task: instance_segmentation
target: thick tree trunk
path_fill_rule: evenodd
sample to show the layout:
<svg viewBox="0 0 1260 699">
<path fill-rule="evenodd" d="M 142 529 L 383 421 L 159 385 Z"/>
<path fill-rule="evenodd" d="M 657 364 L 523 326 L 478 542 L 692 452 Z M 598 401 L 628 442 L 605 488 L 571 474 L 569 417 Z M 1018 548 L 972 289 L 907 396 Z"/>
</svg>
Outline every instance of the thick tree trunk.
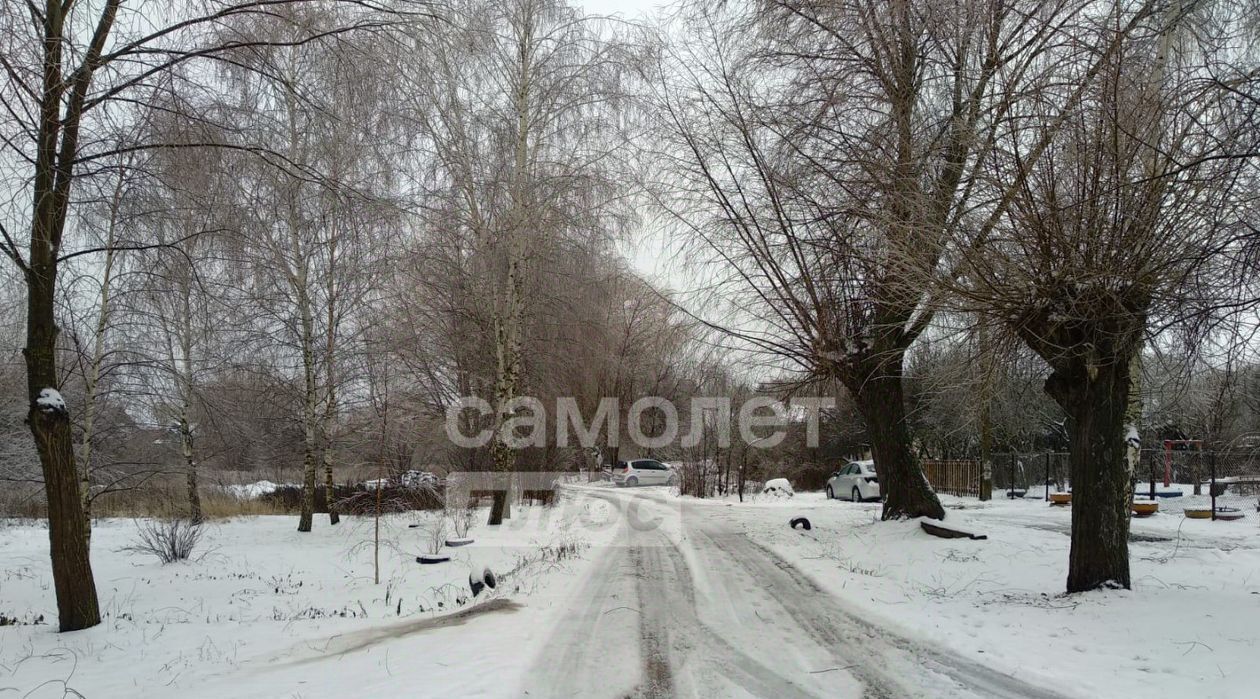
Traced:
<svg viewBox="0 0 1260 699">
<path fill-rule="evenodd" d="M 1072 495 L 1072 527 L 1067 588 L 1068 593 L 1086 591 L 1101 587 L 1130 587 L 1128 546 L 1131 475 L 1125 447 L 1125 419 L 1130 387 L 1130 360 L 1127 356 L 1098 358 L 1088 367 L 1084 357 L 1063 361 L 1046 382 L 1046 389 L 1070 417 L 1070 437 L 1069 454 Z"/>
<path fill-rule="evenodd" d="M 193 370 L 193 341 L 191 269 L 181 279 L 182 307 L 179 322 L 179 340 L 181 356 L 178 363 L 180 368 L 182 401 L 181 409 L 178 417 L 181 441 L 181 449 L 186 471 L 189 518 L 194 524 L 200 524 L 204 519 L 198 490 L 197 465 L 195 456 L 193 427 L 191 419 L 192 403 L 195 393 L 195 374 Z"/>
<path fill-rule="evenodd" d="M 316 458 L 317 448 L 314 423 L 315 415 L 312 378 L 311 377 L 313 370 L 308 362 L 306 395 L 304 402 L 304 441 L 302 495 L 298 532 L 310 532 L 313 527 L 313 517 L 315 509 L 315 498 L 317 483 L 317 469 Z"/>
<path fill-rule="evenodd" d="M 496 490 L 494 494 L 494 505 L 491 509 L 487 525 L 500 525 L 504 519 L 510 519 L 512 494 L 510 483 L 511 476 L 515 465 L 515 452 L 503 443 L 497 436 L 492 444 L 493 466 L 499 480 L 495 488 L 502 487 L 503 491 Z M 500 492 L 502 492 L 502 502 L 500 502 Z"/>
<path fill-rule="evenodd" d="M 899 372 L 868 376 L 859 386 L 850 387 L 866 423 L 881 491 L 885 499 L 882 515 L 883 519 L 926 517 L 943 520 L 945 514 L 943 508 L 927 480 L 912 450 L 906 416 L 902 380 Z"/>
<path fill-rule="evenodd" d="M 55 347 L 58 331 L 54 317 L 54 273 L 49 255 L 42 259 L 32 254 L 32 270 L 28 275 L 28 317 L 27 344 L 24 352 L 27 366 L 30 406 L 28 422 L 41 463 L 47 500 L 52 571 L 58 606 L 59 629 L 64 632 L 87 628 L 100 623 L 99 607 L 90 560 L 79 474 L 76 468 L 73 439 L 68 411 L 63 405 L 38 403 L 42 390 L 56 387 Z"/>
<path fill-rule="evenodd" d="M 190 515 L 190 519 L 193 524 L 201 524 L 204 520 L 204 515 L 199 495 L 199 490 L 197 468 L 196 463 L 189 459 L 187 463 L 187 486 Z"/>
<path fill-rule="evenodd" d="M 495 334 L 496 346 L 496 374 L 495 403 L 496 415 L 495 436 L 491 449 L 494 469 L 508 489 L 501 507 L 492 507 L 488 524 L 496 525 L 511 517 L 511 505 L 513 496 L 509 482 L 516 465 L 516 452 L 505 443 L 501 430 L 504 422 L 510 415 L 507 404 L 517 397 L 521 370 L 521 327 L 523 323 L 523 307 L 521 269 L 521 250 L 519 245 L 511 242 L 509 249 L 508 274 L 505 287 L 504 311 L 496 320 Z"/>
<path fill-rule="evenodd" d="M 110 0 L 104 4 L 82 63 L 68 78 L 63 74 L 64 29 L 70 4 L 49 2 L 43 12 L 34 12 L 43 29 L 43 73 L 34 166 L 30 254 L 22 266 L 28 294 L 26 346 L 24 352 L 27 367 L 29 408 L 28 421 L 41 463 L 47 500 L 51 561 L 61 632 L 86 628 L 100 623 L 99 605 L 90 564 L 88 527 L 91 521 L 85 517 L 68 411 L 65 405 L 50 395 L 44 404 L 38 402 L 42 392 L 57 387 L 55 302 L 57 269 L 77 155 L 80 122 L 93 73 L 98 67 L 121 0 Z"/>
</svg>

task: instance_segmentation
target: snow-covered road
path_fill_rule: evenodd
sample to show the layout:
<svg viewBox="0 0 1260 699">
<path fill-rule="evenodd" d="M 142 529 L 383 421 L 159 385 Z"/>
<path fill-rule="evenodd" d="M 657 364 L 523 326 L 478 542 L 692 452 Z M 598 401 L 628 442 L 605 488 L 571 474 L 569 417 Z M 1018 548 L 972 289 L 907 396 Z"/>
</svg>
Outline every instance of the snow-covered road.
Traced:
<svg viewBox="0 0 1260 699">
<path fill-rule="evenodd" d="M 1052 693 L 942 649 L 931 647 L 879 627 L 823 590 L 792 564 L 760 545 L 720 515 L 722 510 L 659 495 L 649 490 L 580 489 L 585 497 L 600 498 L 625 511 L 617 543 L 604 549 L 537 658 L 522 688 L 531 697 L 674 697 L 917 697 L 1055 697 Z"/>
<path fill-rule="evenodd" d="M 381 583 L 373 581 L 372 518 L 346 517 L 341 525 L 299 534 L 291 517 L 243 517 L 209 523 L 201 556 L 172 566 L 126 551 L 137 535 L 135 520 L 99 520 L 94 528 L 92 554 L 106 622 L 84 632 L 57 634 L 45 529 L 37 523 L 0 522 L 0 616 L 17 625 L 0 626 L 0 692 L 37 699 L 77 693 L 93 697 L 480 697 L 484 698 L 673 696 L 696 697 L 1044 697 L 1055 691 L 1073 699 L 1132 696 L 1230 698 L 1252 695 L 1259 684 L 1260 538 L 1254 523 L 1183 519 L 1177 502 L 1157 516 L 1133 522 L 1133 589 L 1064 595 L 1071 512 L 1034 500 L 978 500 L 942 496 L 951 526 L 988 535 L 985 541 L 935 539 L 913 522 L 880 522 L 879 504 L 829 501 L 821 493 L 693 499 L 662 488 L 623 489 L 573 484 L 553 506 L 522 505 L 502 527 L 475 526 L 475 544 L 454 549 L 448 566 L 418 566 L 425 529 L 441 512 L 410 512 L 382 520 Z M 500 574 L 498 589 L 470 601 L 467 580 L 488 567 Z M 787 521 L 804 514 L 814 523 L 812 531 L 792 530 Z"/>
</svg>

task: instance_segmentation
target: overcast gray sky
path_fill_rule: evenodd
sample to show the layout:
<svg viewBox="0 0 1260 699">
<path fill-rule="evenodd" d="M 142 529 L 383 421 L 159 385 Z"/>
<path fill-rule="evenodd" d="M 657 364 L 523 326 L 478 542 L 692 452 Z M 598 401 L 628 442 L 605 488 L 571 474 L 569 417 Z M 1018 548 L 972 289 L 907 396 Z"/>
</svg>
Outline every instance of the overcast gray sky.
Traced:
<svg viewBox="0 0 1260 699">
<path fill-rule="evenodd" d="M 676 258 L 668 248 L 668 241 L 661 232 L 641 231 L 626 244 L 621 246 L 622 253 L 640 273 L 659 285 L 675 290 L 685 290 L 687 278 L 679 267 Z M 612 16 L 618 15 L 627 20 L 647 18 L 660 7 L 669 4 L 675 0 L 568 0 L 572 5 L 583 8 L 588 14 Z"/>
</svg>

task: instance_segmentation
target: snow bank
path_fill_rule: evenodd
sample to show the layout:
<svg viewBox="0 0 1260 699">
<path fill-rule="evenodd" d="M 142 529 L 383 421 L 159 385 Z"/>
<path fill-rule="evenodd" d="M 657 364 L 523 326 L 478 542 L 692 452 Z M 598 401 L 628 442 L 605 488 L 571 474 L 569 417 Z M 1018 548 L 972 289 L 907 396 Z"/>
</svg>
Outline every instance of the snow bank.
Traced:
<svg viewBox="0 0 1260 699">
<path fill-rule="evenodd" d="M 763 494 L 772 495 L 782 497 L 791 497 L 795 495 L 794 489 L 789 481 L 785 478 L 776 478 L 767 481 L 762 491 Z"/>
<path fill-rule="evenodd" d="M 262 480 L 251 483 L 227 485 L 222 486 L 223 490 L 236 498 L 244 500 L 255 499 L 271 493 L 284 486 L 267 480 Z"/>
<path fill-rule="evenodd" d="M 101 597 L 102 625 L 70 634 L 57 634 L 46 528 L 39 526 L 8 526 L 0 540 L 0 613 L 25 625 L 0 627 L 0 687 L 33 699 L 64 696 L 113 697 L 249 698 L 258 697 L 518 696 L 531 655 L 522 650 L 538 647 L 573 594 L 571 580 L 579 579 L 590 559 L 570 558 L 561 565 L 538 565 L 514 578 L 510 573 L 525 559 L 538 559 L 541 548 L 586 532 L 573 519 L 580 513 L 525 506 L 513 509 L 512 527 L 475 528 L 477 544 L 448 551 L 451 562 L 425 566 L 414 562 L 422 544 L 407 524 L 443 513 L 409 513 L 381 519 L 380 584 L 373 583 L 373 520 L 347 516 L 334 528 L 318 517 L 313 532 L 298 533 L 296 516 L 241 517 L 207 524 L 201 549 L 206 555 L 179 565 L 162 566 L 121 552 L 136 537 L 133 519 L 112 519 L 93 527 L 93 565 Z M 473 601 L 467 578 L 472 570 L 484 579 L 486 570 L 505 571 L 496 590 L 485 590 Z M 477 604 L 507 597 L 522 605 L 481 614 L 468 612 Z M 448 626 L 438 619 L 459 610 L 468 619 Z M 242 493 L 266 489 L 262 481 L 239 487 Z M 425 621 L 433 621 L 431 630 L 410 632 Z"/>
</svg>

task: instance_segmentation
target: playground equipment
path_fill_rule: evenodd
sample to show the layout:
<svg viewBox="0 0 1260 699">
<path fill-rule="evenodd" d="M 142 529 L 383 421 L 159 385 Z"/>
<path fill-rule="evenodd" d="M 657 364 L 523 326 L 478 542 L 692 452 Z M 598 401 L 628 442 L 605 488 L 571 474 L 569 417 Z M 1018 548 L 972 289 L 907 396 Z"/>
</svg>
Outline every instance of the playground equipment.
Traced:
<svg viewBox="0 0 1260 699">
<path fill-rule="evenodd" d="M 1165 488 L 1171 487 L 1172 477 L 1172 455 L 1175 447 L 1180 446 L 1184 448 L 1191 447 L 1198 451 L 1202 451 L 1202 440 L 1175 440 L 1167 439 L 1163 442 L 1165 470 L 1163 484 Z"/>
<path fill-rule="evenodd" d="M 1243 518 L 1244 514 L 1239 508 L 1220 506 L 1213 508 L 1189 508 L 1184 511 L 1186 517 L 1192 519 L 1209 519 L 1225 521 L 1235 521 Z"/>
</svg>

